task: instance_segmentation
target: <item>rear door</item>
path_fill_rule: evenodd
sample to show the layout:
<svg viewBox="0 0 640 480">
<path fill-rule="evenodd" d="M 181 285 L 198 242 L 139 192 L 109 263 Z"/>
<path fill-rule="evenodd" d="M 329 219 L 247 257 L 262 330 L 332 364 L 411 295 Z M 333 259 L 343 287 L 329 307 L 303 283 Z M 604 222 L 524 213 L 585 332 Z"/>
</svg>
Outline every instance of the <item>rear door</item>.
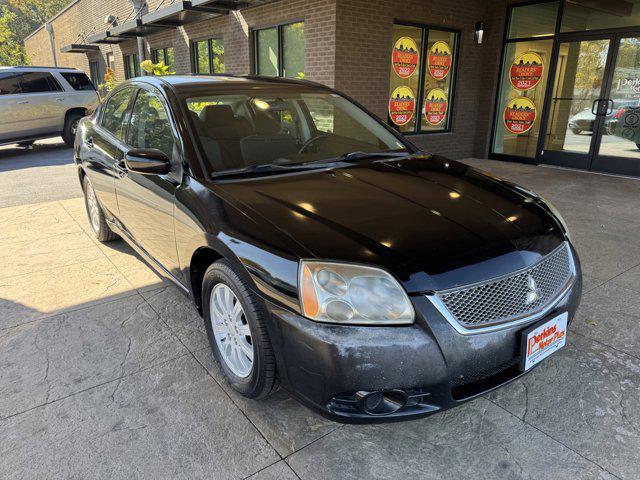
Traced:
<svg viewBox="0 0 640 480">
<path fill-rule="evenodd" d="M 131 106 L 137 90 L 134 86 L 127 86 L 117 91 L 107 99 L 96 122 L 84 136 L 81 156 L 88 176 L 93 186 L 101 205 L 107 212 L 109 218 L 118 215 L 118 206 L 115 191 L 115 179 L 119 177 L 124 159 L 124 155 L 128 148 L 125 141 Z"/>
<path fill-rule="evenodd" d="M 57 72 L 55 76 L 59 76 L 65 87 L 65 91 L 62 96 L 63 98 L 62 102 L 67 109 L 78 107 L 85 107 L 91 111 L 95 108 L 99 101 L 98 95 L 94 85 L 87 75 L 82 72 L 63 72 Z"/>
<path fill-rule="evenodd" d="M 18 138 L 24 136 L 23 132 L 29 130 L 27 111 L 24 107 L 24 100 L 21 95 L 20 78 L 21 74 L 17 72 L 0 72 L 0 142 Z"/>
<path fill-rule="evenodd" d="M 171 171 L 165 175 L 144 175 L 124 169 L 116 180 L 116 190 L 120 220 L 136 244 L 165 269 L 174 276 L 179 276 L 179 265 L 176 249 L 174 226 L 174 196 L 182 178 L 182 159 L 177 133 L 170 118 L 169 110 L 161 93 L 150 85 L 141 85 L 132 109 L 130 124 L 128 129 L 127 144 L 133 149 L 158 149 L 170 158 L 172 166 Z"/>
<path fill-rule="evenodd" d="M 42 71 L 22 73 L 20 80 L 22 99 L 18 106 L 23 112 L 25 119 L 25 125 L 33 136 L 51 134 L 61 132 L 63 128 L 66 109 L 64 102 L 64 92 L 62 87 L 50 72 Z"/>
</svg>

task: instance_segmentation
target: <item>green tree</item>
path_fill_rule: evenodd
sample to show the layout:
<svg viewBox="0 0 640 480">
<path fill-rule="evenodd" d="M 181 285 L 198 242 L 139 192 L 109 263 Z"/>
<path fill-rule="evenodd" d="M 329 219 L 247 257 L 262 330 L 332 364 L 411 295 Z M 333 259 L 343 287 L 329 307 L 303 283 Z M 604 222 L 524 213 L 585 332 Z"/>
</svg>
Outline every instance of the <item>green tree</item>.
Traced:
<svg viewBox="0 0 640 480">
<path fill-rule="evenodd" d="M 68 4 L 68 0 L 0 0 L 0 65 L 8 65 L 27 64 L 28 60 L 23 43 L 25 38 Z"/>
</svg>

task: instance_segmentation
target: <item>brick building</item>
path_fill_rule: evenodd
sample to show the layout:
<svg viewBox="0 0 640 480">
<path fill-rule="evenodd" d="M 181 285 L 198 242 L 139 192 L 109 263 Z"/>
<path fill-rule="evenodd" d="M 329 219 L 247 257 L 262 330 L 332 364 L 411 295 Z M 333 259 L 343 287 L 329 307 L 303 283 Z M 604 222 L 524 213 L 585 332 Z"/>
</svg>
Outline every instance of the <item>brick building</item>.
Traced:
<svg viewBox="0 0 640 480">
<path fill-rule="evenodd" d="M 628 111 L 639 105 L 640 89 L 633 87 L 633 79 L 640 76 L 640 2 L 633 0 L 546 0 L 522 3 L 511 0 L 256 0 L 146 0 L 138 10 L 133 6 L 142 0 L 75 0 L 49 21 L 51 33 L 43 26 L 25 40 L 26 49 L 34 65 L 72 66 L 88 72 L 96 83 L 101 83 L 108 65 L 120 80 L 139 74 L 140 57 L 166 61 L 176 73 L 219 73 L 277 75 L 304 78 L 326 84 L 352 96 L 426 150 L 456 158 L 478 156 L 587 169 L 640 176 L 640 136 Z"/>
</svg>

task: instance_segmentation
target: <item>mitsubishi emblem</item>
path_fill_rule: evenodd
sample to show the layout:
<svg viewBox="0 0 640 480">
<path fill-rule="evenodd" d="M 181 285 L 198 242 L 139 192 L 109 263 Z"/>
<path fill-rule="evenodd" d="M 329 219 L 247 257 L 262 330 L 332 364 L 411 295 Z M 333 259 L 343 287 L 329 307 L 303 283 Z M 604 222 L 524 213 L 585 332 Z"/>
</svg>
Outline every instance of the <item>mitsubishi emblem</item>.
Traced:
<svg viewBox="0 0 640 480">
<path fill-rule="evenodd" d="M 534 279 L 531 275 L 527 275 L 527 283 L 528 291 L 526 297 L 525 304 L 528 305 L 535 303 L 540 297 L 540 291 Z"/>
</svg>

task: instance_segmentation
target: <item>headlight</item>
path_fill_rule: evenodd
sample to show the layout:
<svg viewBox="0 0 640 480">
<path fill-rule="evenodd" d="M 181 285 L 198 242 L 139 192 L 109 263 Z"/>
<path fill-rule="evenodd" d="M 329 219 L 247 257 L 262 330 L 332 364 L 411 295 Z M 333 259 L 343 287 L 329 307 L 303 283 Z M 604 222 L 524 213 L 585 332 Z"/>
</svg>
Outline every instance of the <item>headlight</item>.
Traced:
<svg viewBox="0 0 640 480">
<path fill-rule="evenodd" d="M 411 303 L 406 293 L 397 281 L 386 271 L 372 267 L 331 262 L 301 261 L 299 273 L 299 295 L 303 314 L 310 319 L 322 322 L 341 324 L 370 324 L 405 325 L 413 323 L 415 314 Z"/>
</svg>

